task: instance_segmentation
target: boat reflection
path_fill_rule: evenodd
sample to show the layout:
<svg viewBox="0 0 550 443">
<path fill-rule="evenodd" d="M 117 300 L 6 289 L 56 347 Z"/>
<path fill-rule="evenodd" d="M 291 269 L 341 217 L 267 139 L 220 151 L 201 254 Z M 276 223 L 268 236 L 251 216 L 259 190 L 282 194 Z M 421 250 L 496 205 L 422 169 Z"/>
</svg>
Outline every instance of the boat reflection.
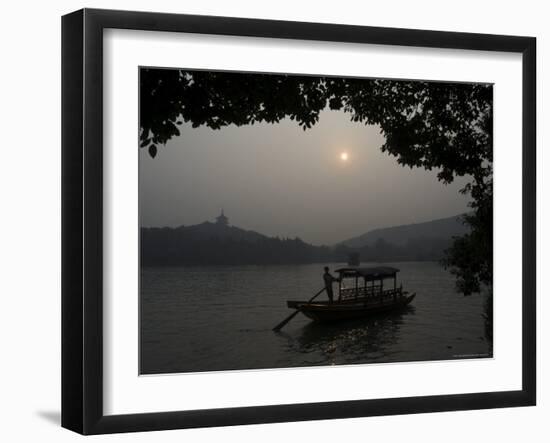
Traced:
<svg viewBox="0 0 550 443">
<path fill-rule="evenodd" d="M 414 306 L 409 306 L 397 312 L 383 313 L 366 318 L 356 320 L 333 323 L 320 323 L 312 322 L 305 325 L 289 343 L 292 350 L 304 354 L 304 364 L 319 365 L 350 364 L 358 362 L 358 355 L 363 362 L 382 362 L 391 360 L 391 349 L 395 350 L 395 346 L 399 341 L 400 330 L 403 323 L 403 316 L 416 314 Z"/>
</svg>

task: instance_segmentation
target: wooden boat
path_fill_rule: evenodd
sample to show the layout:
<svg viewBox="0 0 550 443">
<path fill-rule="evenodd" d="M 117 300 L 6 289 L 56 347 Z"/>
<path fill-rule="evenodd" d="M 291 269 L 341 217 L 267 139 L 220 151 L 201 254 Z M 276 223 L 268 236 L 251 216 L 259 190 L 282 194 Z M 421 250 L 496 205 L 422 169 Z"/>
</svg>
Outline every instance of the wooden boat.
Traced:
<svg viewBox="0 0 550 443">
<path fill-rule="evenodd" d="M 326 301 L 287 301 L 288 307 L 299 311 L 314 321 L 323 322 L 329 322 L 361 318 L 378 313 L 402 309 L 411 303 L 416 294 L 410 294 L 402 289 L 402 285 L 398 287 L 396 275 L 399 269 L 387 266 L 362 268 L 352 267 L 338 269 L 334 272 L 339 273 L 337 298 L 334 302 Z M 385 280 L 394 280 L 387 290 L 384 286 Z"/>
</svg>

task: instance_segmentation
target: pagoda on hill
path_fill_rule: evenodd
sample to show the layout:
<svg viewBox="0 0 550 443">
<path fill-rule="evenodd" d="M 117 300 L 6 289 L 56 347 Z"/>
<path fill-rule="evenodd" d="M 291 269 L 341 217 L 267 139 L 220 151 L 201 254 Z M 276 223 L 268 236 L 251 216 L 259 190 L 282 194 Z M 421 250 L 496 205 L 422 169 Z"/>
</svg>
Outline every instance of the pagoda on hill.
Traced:
<svg viewBox="0 0 550 443">
<path fill-rule="evenodd" d="M 216 218 L 216 224 L 221 225 L 227 226 L 229 224 L 228 221 L 228 217 L 225 216 L 223 208 L 222 207 L 220 215 L 217 217 Z"/>
</svg>

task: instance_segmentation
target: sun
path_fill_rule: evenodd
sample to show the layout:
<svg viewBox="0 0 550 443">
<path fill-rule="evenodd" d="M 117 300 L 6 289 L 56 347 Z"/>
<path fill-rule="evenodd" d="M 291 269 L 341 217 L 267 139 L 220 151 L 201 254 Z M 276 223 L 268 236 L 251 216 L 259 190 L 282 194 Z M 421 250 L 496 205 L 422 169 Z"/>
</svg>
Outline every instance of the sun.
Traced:
<svg viewBox="0 0 550 443">
<path fill-rule="evenodd" d="M 347 152 L 342 152 L 340 155 L 340 159 L 345 162 L 347 161 L 349 157 Z"/>
</svg>

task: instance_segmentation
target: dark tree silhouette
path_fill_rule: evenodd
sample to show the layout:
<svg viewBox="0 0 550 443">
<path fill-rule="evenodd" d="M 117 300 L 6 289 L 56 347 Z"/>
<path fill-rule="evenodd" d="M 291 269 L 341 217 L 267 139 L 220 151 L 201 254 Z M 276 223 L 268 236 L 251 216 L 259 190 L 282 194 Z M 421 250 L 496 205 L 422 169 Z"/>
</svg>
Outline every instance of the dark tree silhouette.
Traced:
<svg viewBox="0 0 550 443">
<path fill-rule="evenodd" d="M 492 278 L 492 244 L 485 236 L 492 231 L 492 85 L 482 84 L 325 77 L 313 76 L 283 75 L 153 69 L 143 68 L 140 72 L 140 146 L 147 149 L 152 158 L 157 155 L 158 147 L 180 133 L 178 125 L 188 121 L 194 127 L 206 126 L 215 130 L 233 124 L 239 126 L 261 122 L 276 123 L 287 117 L 295 121 L 305 130 L 317 123 L 321 112 L 326 109 L 342 110 L 350 115 L 351 120 L 360 123 L 379 126 L 385 138 L 381 150 L 395 157 L 403 166 L 437 169 L 439 180 L 446 184 L 450 183 L 458 176 L 472 176 L 472 181 L 461 191 L 471 194 L 473 214 L 464 220 L 472 229 L 472 233 L 456 240 L 444 263 L 457 277 L 458 287 L 466 293 L 479 290 L 479 284 L 491 284 Z"/>
</svg>

